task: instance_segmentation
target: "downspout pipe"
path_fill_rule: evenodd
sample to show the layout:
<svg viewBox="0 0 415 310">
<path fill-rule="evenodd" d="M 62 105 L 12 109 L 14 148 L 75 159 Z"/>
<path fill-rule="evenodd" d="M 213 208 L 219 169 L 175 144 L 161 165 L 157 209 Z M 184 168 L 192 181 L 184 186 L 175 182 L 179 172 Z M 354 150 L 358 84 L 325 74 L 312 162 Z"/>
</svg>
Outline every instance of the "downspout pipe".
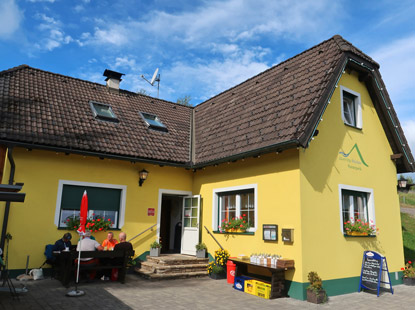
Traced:
<svg viewBox="0 0 415 310">
<path fill-rule="evenodd" d="M 7 201 L 5 207 L 3 222 L 1 238 L 0 243 L 0 248 L 4 251 L 5 240 L 7 232 L 7 227 L 10 208 L 11 201 Z M 8 185 L 13 185 L 14 181 L 15 169 L 15 163 L 12 155 L 13 149 L 13 147 L 9 147 L 8 150 L 8 159 L 10 163 L 11 168 L 10 169 L 9 181 Z"/>
</svg>

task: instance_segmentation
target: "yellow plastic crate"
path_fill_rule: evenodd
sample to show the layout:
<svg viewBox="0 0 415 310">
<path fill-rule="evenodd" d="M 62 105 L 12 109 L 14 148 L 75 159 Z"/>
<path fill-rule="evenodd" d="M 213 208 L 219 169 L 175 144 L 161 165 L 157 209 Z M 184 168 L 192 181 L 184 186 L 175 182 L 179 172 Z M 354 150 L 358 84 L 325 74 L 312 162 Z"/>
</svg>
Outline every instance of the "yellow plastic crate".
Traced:
<svg viewBox="0 0 415 310">
<path fill-rule="evenodd" d="M 244 292 L 249 294 L 256 295 L 256 280 L 245 280 L 244 285 Z"/>
<path fill-rule="evenodd" d="M 263 298 L 268 299 L 270 298 L 271 290 L 271 284 L 259 281 L 256 281 L 255 286 L 256 296 Z"/>
</svg>

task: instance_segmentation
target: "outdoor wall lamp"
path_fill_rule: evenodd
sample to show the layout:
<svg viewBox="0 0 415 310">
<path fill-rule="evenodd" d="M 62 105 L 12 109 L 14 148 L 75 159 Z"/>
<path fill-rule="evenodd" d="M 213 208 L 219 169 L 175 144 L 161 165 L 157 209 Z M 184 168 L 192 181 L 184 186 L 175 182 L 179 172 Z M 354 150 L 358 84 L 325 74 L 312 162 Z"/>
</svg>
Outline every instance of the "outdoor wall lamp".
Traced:
<svg viewBox="0 0 415 310">
<path fill-rule="evenodd" d="M 139 173 L 139 186 L 141 187 L 144 182 L 147 178 L 149 172 L 144 169 L 142 169 Z"/>
<path fill-rule="evenodd" d="M 403 179 L 399 180 L 398 179 L 398 184 L 399 188 L 406 188 L 407 184 L 407 180 L 401 180 Z"/>
</svg>

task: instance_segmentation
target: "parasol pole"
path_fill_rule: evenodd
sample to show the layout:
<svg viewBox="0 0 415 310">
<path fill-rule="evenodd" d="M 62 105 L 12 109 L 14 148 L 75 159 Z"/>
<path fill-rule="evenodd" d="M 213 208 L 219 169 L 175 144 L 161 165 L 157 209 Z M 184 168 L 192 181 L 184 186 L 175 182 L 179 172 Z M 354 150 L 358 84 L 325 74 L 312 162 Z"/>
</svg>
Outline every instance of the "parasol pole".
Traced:
<svg viewBox="0 0 415 310">
<path fill-rule="evenodd" d="M 80 236 L 78 254 L 78 258 L 77 275 L 75 285 L 75 290 L 66 293 L 66 296 L 71 297 L 77 297 L 82 296 L 86 293 L 84 291 L 78 290 L 79 274 L 80 267 L 81 247 L 82 241 L 84 237 L 85 233 L 85 227 L 88 209 L 88 204 L 87 193 L 85 189 L 82 198 L 80 212 L 80 223 L 79 227 L 77 231 L 78 232 Z"/>
<path fill-rule="evenodd" d="M 77 275 L 75 285 L 75 291 L 79 292 L 78 291 L 77 287 L 78 285 L 79 279 L 80 263 L 81 252 L 82 247 L 81 247 L 83 236 L 84 235 L 80 234 L 79 249 L 78 254 L 78 258 Z"/>
</svg>

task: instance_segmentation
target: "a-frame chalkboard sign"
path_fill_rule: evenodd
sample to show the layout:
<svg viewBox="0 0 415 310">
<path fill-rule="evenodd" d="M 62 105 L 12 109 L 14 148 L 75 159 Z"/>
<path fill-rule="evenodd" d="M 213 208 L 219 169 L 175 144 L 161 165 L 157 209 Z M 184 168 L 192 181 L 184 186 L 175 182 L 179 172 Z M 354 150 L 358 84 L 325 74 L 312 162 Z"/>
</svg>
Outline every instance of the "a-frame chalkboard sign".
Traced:
<svg viewBox="0 0 415 310">
<path fill-rule="evenodd" d="M 365 251 L 363 255 L 361 274 L 358 293 L 363 289 L 373 290 L 377 290 L 377 295 L 379 298 L 379 294 L 381 285 L 382 283 L 385 288 L 385 285 L 389 285 L 391 293 L 393 294 L 393 290 L 388 270 L 387 262 L 385 257 L 378 253 L 373 251 Z"/>
</svg>

